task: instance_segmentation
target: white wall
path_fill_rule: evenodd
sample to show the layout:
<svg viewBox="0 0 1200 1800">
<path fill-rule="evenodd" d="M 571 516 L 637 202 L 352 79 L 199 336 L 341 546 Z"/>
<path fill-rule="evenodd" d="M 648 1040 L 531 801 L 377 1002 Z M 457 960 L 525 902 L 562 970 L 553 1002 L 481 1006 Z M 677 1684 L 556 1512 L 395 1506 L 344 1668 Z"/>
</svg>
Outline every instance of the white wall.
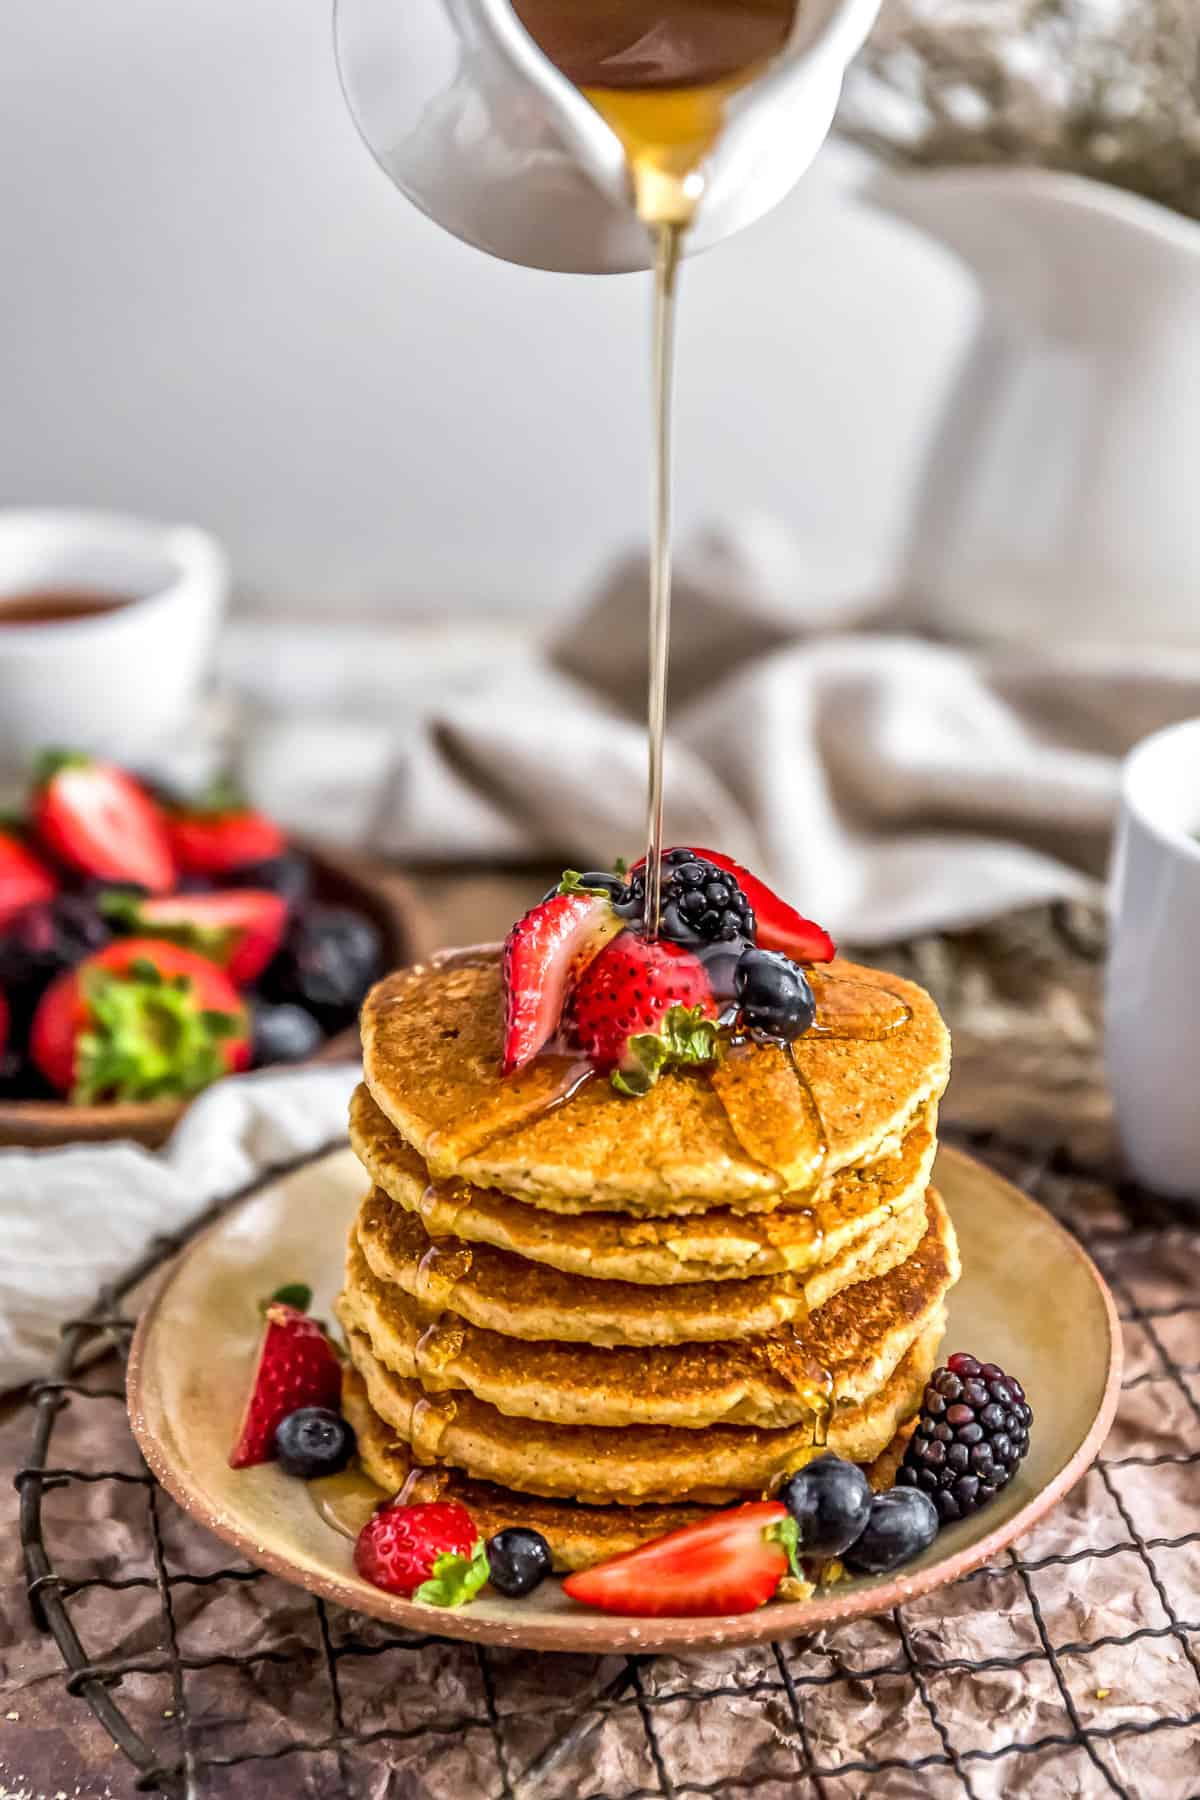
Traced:
<svg viewBox="0 0 1200 1800">
<path fill-rule="evenodd" d="M 0 80 L 0 502 L 90 502 L 196 519 L 226 538 L 244 584 L 285 605 L 552 607 L 568 599 L 604 555 L 643 533 L 645 470 L 645 280 L 549 277 L 492 262 L 442 235 L 393 192 L 357 140 L 336 84 L 327 0 L 5 0 Z M 839 197 L 838 169 L 827 160 L 777 215 L 687 269 L 681 342 L 679 524 L 765 509 L 792 523 L 810 549 L 815 586 L 872 591 L 887 584 L 906 522 L 916 455 L 965 325 L 965 288 L 933 249 Z"/>
</svg>

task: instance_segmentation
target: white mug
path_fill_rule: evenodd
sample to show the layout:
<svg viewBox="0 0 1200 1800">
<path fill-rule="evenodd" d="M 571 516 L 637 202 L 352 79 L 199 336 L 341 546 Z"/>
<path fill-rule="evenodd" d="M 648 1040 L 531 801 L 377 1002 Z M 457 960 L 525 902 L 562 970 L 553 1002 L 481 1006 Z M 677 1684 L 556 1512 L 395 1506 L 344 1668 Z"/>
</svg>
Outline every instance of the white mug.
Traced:
<svg viewBox="0 0 1200 1800">
<path fill-rule="evenodd" d="M 1136 747 L 1125 764 L 1112 885 L 1112 937 L 1107 976 L 1107 1056 L 1120 1139 L 1130 1171 L 1141 1184 L 1167 1195 L 1200 1199 L 1200 722 L 1199 718 L 1158 732 Z"/>
<path fill-rule="evenodd" d="M 110 513 L 51 510 L 0 512 L 0 770 L 19 774 L 42 747 L 63 746 L 134 762 L 153 754 L 186 725 L 208 670 L 216 632 L 228 599 L 229 577 L 225 554 L 209 535 L 193 527 L 160 525 Z M 34 623 L 3 623 L 5 603 L 31 594 L 70 590 L 121 597 L 125 604 L 96 614 Z"/>
</svg>

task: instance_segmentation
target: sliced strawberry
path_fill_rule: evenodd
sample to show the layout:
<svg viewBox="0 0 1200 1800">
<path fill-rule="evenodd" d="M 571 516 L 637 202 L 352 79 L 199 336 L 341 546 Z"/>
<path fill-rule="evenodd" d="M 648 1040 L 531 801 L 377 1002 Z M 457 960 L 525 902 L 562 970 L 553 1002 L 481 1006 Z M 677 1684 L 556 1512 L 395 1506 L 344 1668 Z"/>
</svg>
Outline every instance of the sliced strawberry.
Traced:
<svg viewBox="0 0 1200 1800">
<path fill-rule="evenodd" d="M 761 1501 L 719 1512 L 593 1567 L 569 1576 L 562 1585 L 571 1598 L 608 1612 L 629 1616 L 715 1616 L 752 1611 L 771 1598 L 789 1567 L 787 1509 L 778 1501 Z"/>
<path fill-rule="evenodd" d="M 510 931 L 504 947 L 503 980 L 505 1007 L 503 1070 L 507 1075 L 524 1066 L 552 1039 L 559 1027 L 570 988 L 606 944 L 624 929 L 607 895 L 573 891 L 555 893 L 525 914 Z"/>
<path fill-rule="evenodd" d="M 571 1020 L 575 1038 L 586 1056 L 601 1071 L 615 1071 L 614 1085 L 628 1093 L 645 1093 L 666 1066 L 712 1062 L 718 1046 L 714 1021 L 720 1011 L 703 965 L 690 950 L 665 939 L 650 941 L 628 929 L 603 949 L 580 978 L 571 1004 Z"/>
<path fill-rule="evenodd" d="M 247 888 L 210 893 L 139 899 L 120 892 L 101 897 L 101 909 L 112 922 L 129 926 L 140 936 L 163 939 L 190 948 L 222 968 L 237 988 L 251 984 L 273 959 L 280 946 L 289 918 L 286 899 L 272 891 Z"/>
<path fill-rule="evenodd" d="M 836 956 L 836 944 L 824 928 L 807 919 L 777 895 L 759 878 L 726 854 L 709 849 L 687 846 L 696 857 L 709 861 L 736 878 L 755 914 L 757 922 L 756 940 L 761 948 L 782 951 L 794 960 L 801 962 L 828 962 Z M 634 874 L 644 868 L 646 859 L 642 857 L 629 873 Z"/>
<path fill-rule="evenodd" d="M 52 899 L 58 890 L 58 882 L 49 869 L 12 833 L 0 830 L 0 929 L 4 928 L 18 913 L 27 907 Z"/>
<path fill-rule="evenodd" d="M 387 1506 L 374 1514 L 360 1532 L 355 1549 L 355 1567 L 360 1576 L 383 1590 L 436 1605 L 457 1606 L 471 1599 L 488 1580 L 488 1562 L 484 1543 L 468 1511 L 457 1501 Z"/>
<path fill-rule="evenodd" d="M 267 1307 L 266 1324 L 256 1368 L 235 1445 L 229 1457 L 230 1467 L 241 1468 L 272 1460 L 275 1455 L 274 1436 L 280 1421 L 299 1408 L 311 1406 L 340 1409 L 341 1367 L 329 1341 L 319 1324 L 297 1309 L 275 1301 Z"/>
<path fill-rule="evenodd" d="M 219 876 L 281 856 L 288 849 L 285 832 L 274 820 L 247 805 L 234 788 L 222 780 L 205 799 L 168 815 L 167 826 L 173 851 L 180 866 L 186 873 Z"/>
<path fill-rule="evenodd" d="M 110 881 L 132 883 L 154 893 L 167 893 L 175 886 L 175 867 L 161 812 L 149 794 L 121 769 L 72 753 L 50 752 L 39 765 L 33 820 L 42 842 L 63 862 L 86 875 Z"/>
<path fill-rule="evenodd" d="M 30 1056 L 54 1088 L 78 1102 L 133 1101 L 188 1097 L 227 1073 L 247 1066 L 250 1053 L 247 1015 L 239 995 L 224 972 L 196 953 L 158 940 L 135 938 L 116 941 L 53 980 L 35 1011 L 30 1037 Z"/>
</svg>

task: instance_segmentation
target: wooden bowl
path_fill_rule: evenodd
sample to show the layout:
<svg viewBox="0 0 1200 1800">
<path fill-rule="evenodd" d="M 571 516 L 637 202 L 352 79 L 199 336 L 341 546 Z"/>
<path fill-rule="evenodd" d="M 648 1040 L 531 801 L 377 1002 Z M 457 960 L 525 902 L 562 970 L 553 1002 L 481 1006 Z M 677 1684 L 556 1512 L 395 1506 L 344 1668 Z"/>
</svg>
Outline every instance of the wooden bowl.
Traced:
<svg viewBox="0 0 1200 1800">
<path fill-rule="evenodd" d="M 60 1100 L 0 1100 L 0 1147 L 46 1148 L 74 1142 L 116 1139 L 132 1140 L 155 1149 L 165 1141 L 188 1107 L 187 1100 L 76 1106 Z M 313 894 L 318 901 L 351 907 L 369 917 L 382 932 L 384 967 L 396 967 L 414 959 L 420 942 L 416 903 L 404 879 L 380 871 L 364 861 L 299 843 L 313 864 Z M 351 1026 L 326 1041 L 308 1062 L 319 1063 L 353 1059 L 358 1053 L 358 1026 Z"/>
</svg>

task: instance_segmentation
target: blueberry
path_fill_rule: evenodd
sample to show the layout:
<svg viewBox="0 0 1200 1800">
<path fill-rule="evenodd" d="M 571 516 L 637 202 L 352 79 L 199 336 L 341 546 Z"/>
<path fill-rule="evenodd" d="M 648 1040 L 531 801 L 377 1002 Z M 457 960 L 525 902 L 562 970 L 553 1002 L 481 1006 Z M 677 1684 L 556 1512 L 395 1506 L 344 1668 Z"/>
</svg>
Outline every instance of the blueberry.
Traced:
<svg viewBox="0 0 1200 1800">
<path fill-rule="evenodd" d="M 274 1002 L 296 1004 L 312 1012 L 328 1032 L 351 1023 L 366 992 L 382 970 L 382 944 L 379 929 L 364 915 L 346 908 L 316 905 L 297 910 L 290 923 L 281 950 L 264 976 L 261 986 L 263 996 Z"/>
<path fill-rule="evenodd" d="M 293 909 L 307 901 L 311 892 L 313 878 L 311 860 L 299 850 L 289 849 L 274 857 L 239 867 L 229 872 L 223 883 L 231 887 L 269 890 L 281 896 Z"/>
<path fill-rule="evenodd" d="M 805 1554 L 827 1557 L 838 1556 L 862 1533 L 871 1512 L 872 1494 L 866 1477 L 860 1467 L 828 1452 L 793 1473 L 779 1492 L 779 1498 L 797 1521 L 800 1529 L 799 1548 Z"/>
<path fill-rule="evenodd" d="M 274 1443 L 279 1463 L 285 1473 L 306 1480 L 338 1473 L 345 1468 L 356 1448 L 354 1429 L 337 1413 L 322 1407 L 303 1407 L 284 1417 L 276 1429 Z"/>
<path fill-rule="evenodd" d="M 254 1066 L 299 1062 L 313 1055 L 325 1040 L 321 1026 L 311 1013 L 296 1005 L 258 1002 L 252 1006 L 252 1056 Z"/>
<path fill-rule="evenodd" d="M 500 1594 L 513 1598 L 520 1598 L 532 1592 L 551 1570 L 551 1550 L 545 1537 L 535 1530 L 510 1526 L 497 1533 L 487 1542 L 486 1549 L 491 1584 Z"/>
<path fill-rule="evenodd" d="M 883 1574 L 916 1556 L 931 1545 L 939 1530 L 939 1513 L 933 1501 L 920 1487 L 902 1486 L 874 1496 L 868 1522 L 858 1541 L 845 1552 L 844 1559 L 847 1567 L 857 1573 Z"/>
<path fill-rule="evenodd" d="M 735 973 L 735 991 L 745 1025 L 749 1028 L 789 1042 L 810 1028 L 815 1016 L 815 1002 L 811 987 L 802 968 L 781 953 L 752 947 L 742 953 Z"/>
</svg>

